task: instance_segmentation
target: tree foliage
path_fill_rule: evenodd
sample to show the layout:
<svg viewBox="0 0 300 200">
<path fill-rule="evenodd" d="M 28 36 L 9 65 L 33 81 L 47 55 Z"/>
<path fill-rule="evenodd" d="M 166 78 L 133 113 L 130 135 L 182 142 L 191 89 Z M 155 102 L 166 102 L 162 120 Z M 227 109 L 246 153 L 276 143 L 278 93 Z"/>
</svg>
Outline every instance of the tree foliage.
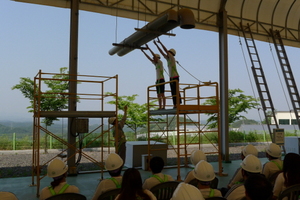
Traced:
<svg viewBox="0 0 300 200">
<path fill-rule="evenodd" d="M 134 132 L 136 137 L 138 129 L 143 128 L 145 128 L 147 124 L 148 118 L 147 109 L 148 111 L 148 105 L 147 103 L 143 104 L 139 104 L 134 102 L 136 98 L 139 95 L 135 94 L 134 94 L 130 96 L 118 96 L 118 105 L 117 105 L 119 110 L 123 110 L 124 106 L 126 105 L 128 106 L 127 115 L 126 125 Z M 114 105 L 116 104 L 116 100 L 113 100 L 106 103 Z M 123 116 L 123 114 L 118 114 L 118 118 L 121 119 Z M 153 104 L 157 101 L 153 101 L 149 103 L 151 104 L 149 105 L 155 105 Z M 110 95 L 113 93 L 106 93 Z M 160 119 L 155 119 L 158 120 Z"/>
<path fill-rule="evenodd" d="M 40 105 L 41 111 L 60 111 L 68 108 L 68 99 L 65 94 L 68 92 L 68 81 L 69 77 L 67 74 L 67 69 L 67 67 L 60 68 L 60 74 L 54 75 L 52 77 L 53 80 L 44 80 L 43 82 L 48 90 L 45 91 L 40 100 Z M 12 90 L 17 89 L 21 91 L 25 98 L 29 99 L 30 104 L 27 108 L 29 112 L 33 112 L 34 106 L 34 98 L 37 98 L 36 92 L 34 92 L 34 88 L 37 88 L 33 80 L 27 77 L 28 78 L 21 77 L 20 82 L 12 87 Z M 47 117 L 42 121 L 47 126 L 51 126 L 55 120 L 59 120 L 55 117 Z"/>
<path fill-rule="evenodd" d="M 243 112 L 247 113 L 247 111 L 259 105 L 258 101 L 255 97 L 245 95 L 241 89 L 231 89 L 230 91 L 229 89 L 228 102 L 229 106 L 228 110 L 229 114 L 228 117 L 229 124 L 231 124 L 236 121 L 239 120 L 244 119 L 248 119 L 240 113 L 244 113 Z M 218 123 L 218 118 L 215 114 L 211 113 L 209 113 L 208 123 L 209 123 L 208 128 L 213 128 L 217 127 Z M 216 100 L 214 99 L 209 99 L 204 102 L 204 105 L 216 105 Z"/>
</svg>

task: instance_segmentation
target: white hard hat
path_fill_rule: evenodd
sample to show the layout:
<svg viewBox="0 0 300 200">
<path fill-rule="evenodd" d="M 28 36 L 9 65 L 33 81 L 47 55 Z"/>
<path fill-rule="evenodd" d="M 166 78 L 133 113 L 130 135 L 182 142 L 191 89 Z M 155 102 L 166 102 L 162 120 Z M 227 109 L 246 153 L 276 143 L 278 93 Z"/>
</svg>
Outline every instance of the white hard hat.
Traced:
<svg viewBox="0 0 300 200">
<path fill-rule="evenodd" d="M 245 171 L 255 173 L 261 173 L 262 169 L 262 165 L 260 161 L 256 156 L 252 155 L 249 155 L 245 157 L 245 158 L 240 165 L 241 165 L 241 166 Z"/>
<path fill-rule="evenodd" d="M 116 153 L 112 153 L 110 154 L 109 154 L 105 162 L 105 168 L 110 171 L 113 170 L 115 170 L 119 168 L 123 165 L 123 161 L 121 157 L 117 154 Z"/>
<path fill-rule="evenodd" d="M 190 158 L 192 164 L 195 165 L 200 161 L 203 160 L 207 161 L 206 155 L 205 155 L 203 151 L 199 150 L 196 150 L 192 152 Z"/>
<path fill-rule="evenodd" d="M 68 171 L 68 166 L 61 160 L 59 159 L 55 159 L 51 161 L 47 168 L 47 176 L 50 177 L 57 177 L 62 175 Z"/>
<path fill-rule="evenodd" d="M 276 145 L 278 144 L 272 143 L 266 148 L 266 152 L 271 156 L 277 158 L 281 157 L 281 150 L 280 146 Z"/>
<path fill-rule="evenodd" d="M 195 178 L 201 181 L 207 182 L 208 181 L 213 181 L 211 180 L 215 179 L 215 175 L 213 167 L 211 164 L 204 160 L 201 160 L 195 167 L 194 171 L 193 169 L 193 173 L 195 177 Z"/>
<path fill-rule="evenodd" d="M 169 49 L 169 53 L 170 51 L 175 57 L 176 53 L 175 49 L 171 48 L 173 49 Z"/>
<path fill-rule="evenodd" d="M 258 155 L 258 151 L 252 144 L 248 144 L 247 146 L 243 148 L 242 152 L 245 157 L 248 155 L 252 154 L 253 155 L 257 157 Z"/>
<path fill-rule="evenodd" d="M 194 186 L 183 182 L 179 184 L 173 193 L 172 198 L 169 200 L 204 200 L 203 196 L 200 190 Z"/>
<path fill-rule="evenodd" d="M 159 54 L 155 54 L 155 58 L 156 56 L 159 60 L 161 58 Z"/>
<path fill-rule="evenodd" d="M 116 117 L 110 117 L 108 120 L 109 125 L 110 124 L 114 124 L 113 123 L 116 119 Z"/>
</svg>

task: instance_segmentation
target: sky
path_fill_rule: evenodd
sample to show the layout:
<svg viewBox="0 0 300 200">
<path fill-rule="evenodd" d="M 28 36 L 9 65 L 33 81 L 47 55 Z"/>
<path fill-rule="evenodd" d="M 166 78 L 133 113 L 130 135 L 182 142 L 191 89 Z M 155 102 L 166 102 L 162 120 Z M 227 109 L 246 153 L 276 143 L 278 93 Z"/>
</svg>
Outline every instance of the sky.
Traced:
<svg viewBox="0 0 300 200">
<path fill-rule="evenodd" d="M 16 2 L 8 0 L 0 0 L 0 70 L 0 120 L 27 121 L 32 120 L 32 113 L 28 113 L 29 100 L 25 99 L 19 90 L 11 90 L 12 86 L 19 83 L 20 77 L 28 77 L 33 79 L 39 70 L 51 73 L 58 73 L 60 67 L 69 67 L 70 10 L 61 8 Z M 133 33 L 135 28 L 140 28 L 144 26 L 145 22 L 96 13 L 80 11 L 79 16 L 79 30 L 78 73 L 84 75 L 112 76 L 119 75 L 119 95 L 138 95 L 136 102 L 142 104 L 147 102 L 147 86 L 155 84 L 155 72 L 154 65 L 147 60 L 140 50 L 135 50 L 122 57 L 115 55 L 111 56 L 107 53 L 113 47 L 112 43 L 118 43 Z M 205 81 L 219 82 L 218 37 L 216 32 L 195 29 L 187 30 L 177 28 L 172 31 L 177 36 L 160 36 L 161 40 L 167 48 L 173 48 L 177 51 L 176 58 L 183 68 L 177 67 L 181 83 L 197 84 L 198 80 Z M 235 36 L 228 36 L 229 56 L 229 89 L 240 88 L 247 95 L 258 97 L 250 69 L 250 62 L 243 39 Z M 291 109 L 287 92 L 285 97 L 284 90 L 286 91 L 281 72 L 273 45 L 266 42 L 256 42 L 275 108 L 279 111 L 286 111 Z M 297 85 L 300 86 L 299 48 L 286 47 L 287 52 Z M 244 114 L 249 119 L 260 120 L 258 111 L 254 109 Z M 157 49 L 151 41 L 147 44 L 157 53 Z M 195 77 L 193 77 L 183 69 L 184 68 Z M 163 60 L 165 68 L 168 65 Z M 283 90 L 280 81 L 283 85 Z"/>
</svg>

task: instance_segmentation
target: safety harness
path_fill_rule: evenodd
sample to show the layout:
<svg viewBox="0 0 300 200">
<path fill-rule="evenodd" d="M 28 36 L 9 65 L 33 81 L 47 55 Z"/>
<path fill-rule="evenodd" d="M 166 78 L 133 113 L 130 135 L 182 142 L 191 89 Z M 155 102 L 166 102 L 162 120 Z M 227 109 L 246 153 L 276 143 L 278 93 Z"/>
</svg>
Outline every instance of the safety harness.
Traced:
<svg viewBox="0 0 300 200">
<path fill-rule="evenodd" d="M 269 161 L 273 163 L 280 169 L 278 170 L 282 170 L 282 166 L 279 166 L 281 165 L 277 162 L 273 160 Z"/>
<path fill-rule="evenodd" d="M 168 179 L 167 175 L 164 174 L 164 179 L 162 179 L 157 175 L 153 175 L 151 176 L 155 178 L 161 183 L 163 183 L 168 181 Z"/>
<path fill-rule="evenodd" d="M 59 191 L 58 194 L 61 194 L 64 193 L 64 192 L 70 185 L 66 183 Z M 52 186 L 48 186 L 49 189 L 51 194 L 53 195 L 51 196 L 56 195 L 57 195 L 57 194 L 54 190 Z"/>
<path fill-rule="evenodd" d="M 108 178 L 111 180 L 115 183 L 116 187 L 117 188 L 121 188 L 121 183 L 119 183 L 116 179 L 112 177 L 113 178 Z"/>
<path fill-rule="evenodd" d="M 214 189 L 210 188 L 209 198 L 210 197 L 214 197 L 215 192 Z"/>
</svg>

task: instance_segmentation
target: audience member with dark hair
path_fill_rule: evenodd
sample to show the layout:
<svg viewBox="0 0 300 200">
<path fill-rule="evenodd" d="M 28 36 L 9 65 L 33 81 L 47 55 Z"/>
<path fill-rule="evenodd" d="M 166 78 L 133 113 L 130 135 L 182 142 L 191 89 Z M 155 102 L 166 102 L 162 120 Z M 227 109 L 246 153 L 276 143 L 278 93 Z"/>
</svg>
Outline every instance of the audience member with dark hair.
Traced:
<svg viewBox="0 0 300 200">
<path fill-rule="evenodd" d="M 265 163 L 263 167 L 263 171 L 262 172 L 266 177 L 268 179 L 274 174 L 279 171 L 281 171 L 283 167 L 283 162 L 281 159 L 281 147 L 274 143 L 271 143 L 266 149 L 266 157 L 268 158 L 269 162 Z"/>
<path fill-rule="evenodd" d="M 129 168 L 124 172 L 123 177 L 123 179 L 121 187 L 121 191 L 119 195 L 114 199 L 117 200 L 157 200 L 157 199 L 153 194 L 151 191 L 142 188 L 142 179 L 140 173 L 137 169 L 133 168 Z"/>
<path fill-rule="evenodd" d="M 273 195 L 272 188 L 273 190 L 273 187 L 270 181 L 262 174 L 252 174 L 246 179 L 244 185 L 245 189 L 245 193 L 247 200 L 271 200 Z"/>
<path fill-rule="evenodd" d="M 149 178 L 145 180 L 143 185 L 143 189 L 147 189 L 149 190 L 154 186 L 160 183 L 166 182 L 169 181 L 174 181 L 174 179 L 169 175 L 168 175 L 161 173 L 164 167 L 164 162 L 162 158 L 157 156 L 156 157 L 152 157 L 150 161 L 150 170 L 151 170 L 153 175 Z"/>
<path fill-rule="evenodd" d="M 254 174 L 260 174 L 262 169 L 262 166 L 260 161 L 256 156 L 252 155 L 247 155 L 241 164 L 242 171 L 242 175 L 244 180 L 247 180 L 247 178 Z M 245 194 L 245 190 L 244 183 L 239 183 L 241 184 L 236 184 L 228 191 L 224 197 L 228 200 L 239 200 L 243 199 L 246 195 Z"/>
<path fill-rule="evenodd" d="M 42 200 L 46 199 L 54 195 L 65 193 L 79 193 L 79 190 L 77 186 L 67 184 L 66 179 L 67 175 L 68 167 L 62 160 L 58 159 L 53 159 L 55 160 L 51 161 L 47 168 L 47 176 L 53 178 L 53 181 L 51 182 L 51 186 L 50 186 L 43 188 L 40 194 L 40 198 L 38 199 Z"/>
<path fill-rule="evenodd" d="M 123 165 L 123 161 L 121 157 L 118 154 L 114 153 L 110 153 L 105 162 L 105 168 L 107 169 L 109 174 L 110 174 L 111 178 L 105 179 L 101 181 L 98 185 L 94 194 L 92 200 L 97 200 L 100 195 L 105 192 L 113 189 L 120 188 L 121 188 L 122 178 L 121 173 Z"/>
<path fill-rule="evenodd" d="M 286 188 L 293 185 L 298 184 L 300 184 L 300 155 L 295 153 L 287 153 L 285 157 L 283 163 L 283 172 L 278 175 L 274 185 L 273 192 L 274 198 L 277 198 L 282 191 Z"/>
</svg>

